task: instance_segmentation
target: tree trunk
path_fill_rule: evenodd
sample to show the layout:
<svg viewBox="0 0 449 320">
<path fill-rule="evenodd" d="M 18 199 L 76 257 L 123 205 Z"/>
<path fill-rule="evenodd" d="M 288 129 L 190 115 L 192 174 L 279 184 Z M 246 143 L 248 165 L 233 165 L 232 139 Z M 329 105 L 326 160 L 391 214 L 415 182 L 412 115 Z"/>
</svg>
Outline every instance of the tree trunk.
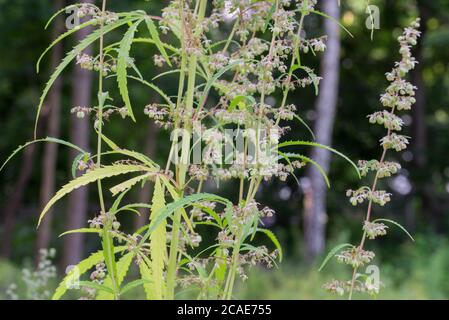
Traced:
<svg viewBox="0 0 449 320">
<path fill-rule="evenodd" d="M 328 36 L 327 49 L 322 58 L 321 65 L 321 75 L 323 78 L 320 88 L 320 92 L 315 106 L 317 117 L 314 127 L 314 131 L 316 135 L 316 142 L 330 146 L 332 142 L 332 134 L 335 118 L 338 94 L 339 78 L 340 46 L 340 32 L 339 27 L 335 22 L 330 19 L 325 19 L 324 26 L 325 32 Z M 314 166 L 310 166 L 307 171 L 307 177 L 310 190 L 305 192 L 304 227 L 305 239 L 307 254 L 307 259 L 310 263 L 317 255 L 322 253 L 324 249 L 325 239 L 325 228 L 327 219 L 326 208 L 326 201 L 327 187 L 324 180 L 319 171 Z M 326 150 L 314 147 L 310 156 L 322 167 L 326 173 L 329 171 L 330 159 L 330 153 Z M 323 6 L 323 11 L 330 16 L 339 19 L 340 13 L 340 8 L 337 1 L 324 1 Z"/>
<path fill-rule="evenodd" d="M 84 187 L 71 192 L 68 199 L 68 208 L 66 216 L 66 229 L 71 230 L 81 228 L 87 223 L 88 199 L 88 187 Z M 77 66 L 73 71 L 72 94 L 72 107 L 81 106 L 91 107 L 93 73 Z M 61 263 L 63 269 L 70 265 L 78 263 L 83 258 L 84 242 L 85 236 L 81 233 L 66 236 L 64 240 L 63 257 Z M 79 120 L 76 115 L 72 115 L 70 122 L 70 141 L 85 150 L 89 150 L 89 121 L 88 117 Z M 76 33 L 76 43 L 82 40 L 93 30 L 90 28 L 86 28 Z M 78 155 L 76 151 L 71 150 L 70 159 L 73 160 Z M 90 55 L 92 54 L 92 48 L 88 48 L 83 52 Z M 84 0 L 83 3 L 93 3 L 93 0 Z M 72 162 L 69 163 L 71 168 Z"/>
<path fill-rule="evenodd" d="M 419 62 L 413 71 L 412 76 L 412 82 L 418 89 L 416 92 L 416 102 L 412 109 L 412 117 L 413 121 L 412 126 L 412 148 L 414 157 L 412 165 L 414 170 L 412 170 L 412 177 L 415 186 L 414 193 L 420 203 L 419 207 L 419 211 L 424 212 L 432 212 L 431 200 L 432 196 L 426 189 L 430 187 L 424 182 L 428 180 L 427 173 L 425 169 L 427 164 L 427 135 L 426 112 L 426 93 L 425 82 L 423 78 L 423 67 L 424 61 L 423 48 L 423 44 L 427 31 L 427 22 L 429 18 L 428 5 L 424 0 L 418 2 L 418 8 L 421 19 L 421 28 L 422 36 L 416 47 L 416 57 Z M 427 216 L 434 225 L 435 223 L 435 218 L 431 213 Z M 407 222 L 414 223 L 415 217 L 407 217 Z"/>
<path fill-rule="evenodd" d="M 58 151 L 58 144 L 54 143 L 47 143 L 44 148 L 44 152 L 42 168 L 42 175 L 40 201 L 41 209 L 45 206 L 54 194 L 55 190 L 55 183 L 56 163 Z M 55 82 L 48 96 L 48 103 L 45 108 L 47 112 L 47 135 L 51 137 L 58 137 L 60 130 L 60 119 L 62 79 L 58 78 Z M 43 248 L 48 248 L 50 242 L 52 214 L 48 212 L 47 216 L 42 222 L 38 230 L 36 245 L 36 262 L 39 258 L 39 250 Z M 57 68 L 62 59 L 63 53 L 63 47 L 61 42 L 53 48 L 51 59 L 51 71 Z M 55 38 L 64 31 L 64 21 L 61 15 L 56 19 L 53 34 L 53 38 Z M 58 10 L 64 6 L 64 0 L 54 0 L 54 8 Z"/>
<path fill-rule="evenodd" d="M 145 148 L 145 154 L 151 158 L 153 158 L 155 154 L 156 148 L 156 142 L 157 128 L 153 121 L 148 122 L 148 131 L 146 139 Z M 147 182 L 144 187 L 140 189 L 138 199 L 138 203 L 149 203 L 151 199 L 151 196 L 153 192 L 153 185 Z M 136 216 L 135 221 L 135 231 L 142 226 L 149 223 L 149 214 L 148 209 L 139 208 L 140 216 Z"/>
</svg>

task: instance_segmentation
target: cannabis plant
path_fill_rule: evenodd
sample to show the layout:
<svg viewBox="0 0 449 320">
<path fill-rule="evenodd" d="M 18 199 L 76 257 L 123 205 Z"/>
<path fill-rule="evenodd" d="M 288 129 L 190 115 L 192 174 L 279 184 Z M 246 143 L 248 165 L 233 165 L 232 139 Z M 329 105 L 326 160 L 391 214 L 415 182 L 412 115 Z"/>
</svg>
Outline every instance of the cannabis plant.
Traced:
<svg viewBox="0 0 449 320">
<path fill-rule="evenodd" d="M 90 27 L 93 31 L 70 51 L 54 71 L 45 87 L 37 109 L 36 128 L 42 106 L 53 83 L 70 64 L 98 73 L 98 100 L 95 106 L 74 106 L 72 112 L 81 118 L 90 117 L 98 138 L 96 152 L 92 153 L 68 142 L 53 138 L 37 139 L 16 150 L 11 157 L 27 145 L 38 142 L 60 143 L 80 152 L 73 165 L 73 173 L 82 172 L 61 188 L 43 209 L 39 219 L 39 224 L 53 205 L 76 189 L 94 183 L 98 188 L 100 211 L 81 229 L 68 231 L 64 234 L 83 233 L 97 234 L 103 250 L 95 252 L 70 270 L 53 295 L 53 299 L 60 299 L 71 288 L 82 287 L 85 299 L 119 299 L 129 291 L 143 285 L 147 299 L 173 299 L 182 287 L 195 292 L 198 298 L 232 299 L 237 278 L 246 280 L 246 269 L 260 263 L 272 268 L 282 257 L 282 249 L 274 234 L 263 226 L 263 218 L 272 216 L 275 211 L 257 202 L 256 195 L 263 182 L 274 179 L 286 180 L 307 164 L 317 166 L 328 184 L 328 178 L 319 165 L 296 150 L 299 146 L 324 148 L 344 158 L 358 171 L 358 167 L 345 156 L 332 148 L 309 141 L 288 141 L 289 121 L 297 121 L 309 130 L 297 112 L 297 106 L 289 102 L 289 95 L 294 89 L 309 87 L 317 93 L 320 79 L 311 68 L 302 63 L 302 56 L 326 50 L 325 37 L 307 39 L 304 30 L 306 18 L 311 15 L 331 18 L 315 9 L 316 0 L 213 0 L 175 0 L 168 3 L 160 16 L 155 12 L 136 11 L 115 13 L 107 10 L 107 1 L 103 0 L 101 7 L 90 4 L 77 4 L 62 9 L 51 18 L 48 25 L 67 9 L 75 9 L 82 23 L 64 33 L 51 44 L 38 61 L 38 70 L 43 57 L 58 43 L 81 29 Z M 144 154 L 117 145 L 106 133 L 108 121 L 124 118 L 142 121 L 144 116 L 170 133 L 170 150 L 165 163 L 158 163 Z M 152 78 L 140 72 L 138 60 L 132 57 L 131 48 L 136 43 L 154 46 L 159 52 L 152 59 L 159 74 Z M 150 209 L 150 218 L 147 225 L 131 233 L 123 232 L 120 222 L 123 213 L 138 213 L 138 209 Z M 151 203 L 123 204 L 130 189 L 150 183 L 154 185 Z M 146 106 L 136 106 L 128 90 L 131 84 L 146 86 L 152 94 L 152 103 Z M 238 186 L 234 202 L 218 194 L 222 181 L 235 180 Z M 156 84 L 161 77 L 172 77 L 178 81 L 177 94 L 168 94 Z M 203 244 L 200 225 L 213 229 L 216 236 L 212 245 Z M 103 180 L 117 176 L 129 176 L 108 190 L 103 189 Z M 139 279 L 127 282 L 128 271 L 134 262 L 140 273 Z M 116 84 L 120 97 L 105 91 L 105 81 Z M 266 236 L 271 243 L 260 247 L 253 240 L 257 234 Z M 121 32 L 122 36 L 118 42 L 107 43 L 104 36 Z M 87 47 L 95 45 L 99 49 L 93 57 L 85 53 Z M 213 191 L 212 181 L 217 184 L 217 193 L 203 192 L 205 184 Z M 77 279 L 89 271 L 91 277 L 83 282 Z M 276 92 L 282 94 L 280 102 L 270 98 Z"/>
<path fill-rule="evenodd" d="M 388 131 L 380 141 L 382 152 L 379 160 L 359 161 L 358 165 L 361 175 L 364 177 L 373 172 L 373 180 L 371 186 L 363 186 L 356 190 L 348 190 L 347 195 L 353 206 L 367 203 L 366 215 L 363 224 L 363 234 L 359 245 L 347 244 L 340 245 L 333 249 L 323 263 L 322 268 L 331 257 L 335 256 L 339 262 L 349 265 L 353 268 L 352 280 L 346 281 L 334 280 L 325 285 L 326 289 L 336 294 L 343 295 L 347 292 L 350 300 L 354 292 L 361 292 L 376 296 L 382 284 L 379 279 L 373 279 L 357 272 L 360 268 L 374 260 L 375 253 L 364 249 L 367 240 L 373 240 L 387 234 L 388 224 L 394 225 L 400 228 L 413 240 L 412 236 L 397 222 L 383 218 L 372 218 L 374 205 L 383 206 L 391 200 L 391 193 L 384 190 L 379 190 L 378 185 L 379 180 L 386 178 L 398 173 L 401 168 L 400 164 L 392 161 L 388 161 L 388 151 L 400 152 L 406 149 L 409 142 L 409 138 L 396 132 L 402 131 L 403 121 L 397 114 L 398 112 L 410 110 L 415 102 L 415 93 L 416 87 L 404 78 L 418 63 L 412 55 L 411 48 L 416 45 L 420 35 L 419 28 L 419 18 L 407 27 L 398 39 L 400 47 L 401 60 L 396 62 L 391 72 L 386 73 L 386 78 L 390 84 L 380 98 L 380 103 L 387 109 L 368 115 L 369 123 L 383 126 Z"/>
</svg>

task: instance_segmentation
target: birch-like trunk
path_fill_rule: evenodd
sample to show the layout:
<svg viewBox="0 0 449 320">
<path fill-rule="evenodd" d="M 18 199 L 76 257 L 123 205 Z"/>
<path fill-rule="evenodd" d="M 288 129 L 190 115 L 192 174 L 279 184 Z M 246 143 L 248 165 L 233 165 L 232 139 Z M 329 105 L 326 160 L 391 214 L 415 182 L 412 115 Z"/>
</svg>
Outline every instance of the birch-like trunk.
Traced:
<svg viewBox="0 0 449 320">
<path fill-rule="evenodd" d="M 68 198 L 68 208 L 66 214 L 66 230 L 78 229 L 86 226 L 88 218 L 88 186 L 73 191 Z M 82 107 L 91 107 L 92 99 L 92 92 L 93 72 L 81 68 L 77 65 L 73 71 L 72 82 L 72 90 L 71 107 L 81 106 Z M 67 235 L 64 240 L 63 255 L 61 265 L 63 269 L 70 265 L 78 263 L 83 257 L 85 235 L 82 233 Z M 85 150 L 89 150 L 90 125 L 88 116 L 82 119 L 77 118 L 76 115 L 71 115 L 70 122 L 70 141 Z M 77 33 L 75 37 L 77 43 L 84 39 L 93 30 L 90 28 L 85 28 Z M 78 155 L 76 151 L 71 151 L 69 164 L 71 169 L 73 159 Z M 83 52 L 90 55 L 92 54 L 92 48 L 90 47 Z M 82 3 L 93 3 L 93 0 L 83 0 Z"/>
<path fill-rule="evenodd" d="M 316 105 L 316 121 L 314 127 L 314 131 L 316 135 L 316 142 L 329 146 L 332 144 L 332 134 L 336 112 L 338 94 L 339 78 L 340 48 L 340 32 L 338 24 L 330 19 L 325 19 L 324 26 L 324 33 L 328 36 L 327 45 L 327 49 L 324 54 L 321 61 L 321 74 L 323 80 L 320 86 L 320 90 Z M 305 189 L 304 226 L 305 239 L 308 261 L 312 261 L 319 254 L 323 253 L 325 242 L 325 229 L 327 220 L 326 207 L 326 203 L 327 187 L 323 178 L 319 171 L 314 166 L 310 166 L 307 171 L 307 175 L 308 183 Z M 325 172 L 328 172 L 331 159 L 329 151 L 319 148 L 314 148 L 311 154 L 311 158 L 321 165 Z M 323 1 L 323 12 L 338 20 L 340 15 L 340 8 L 337 1 Z"/>
</svg>

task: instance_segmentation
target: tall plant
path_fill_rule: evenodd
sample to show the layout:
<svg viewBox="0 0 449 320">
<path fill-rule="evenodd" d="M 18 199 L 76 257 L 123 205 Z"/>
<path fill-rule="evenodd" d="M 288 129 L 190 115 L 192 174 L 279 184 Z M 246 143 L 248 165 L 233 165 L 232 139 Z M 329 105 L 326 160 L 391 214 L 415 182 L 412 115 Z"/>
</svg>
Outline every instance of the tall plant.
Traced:
<svg viewBox="0 0 449 320">
<path fill-rule="evenodd" d="M 38 142 L 59 143 L 79 151 L 72 167 L 85 172 L 62 187 L 48 203 L 40 215 L 39 224 L 53 205 L 72 191 L 92 183 L 98 186 L 100 212 L 89 223 L 88 227 L 64 233 L 91 233 L 99 235 L 102 249 L 79 263 L 62 281 L 52 298 L 59 299 L 65 294 L 74 278 L 95 268 L 88 281 L 79 282 L 87 294 L 84 298 L 119 299 L 130 290 L 143 285 L 148 299 L 174 299 L 179 287 L 195 288 L 198 298 L 232 299 L 237 277 L 246 278 L 246 267 L 262 262 L 270 267 L 282 258 L 282 249 L 274 234 L 263 226 L 263 218 L 275 214 L 272 209 L 260 205 L 255 199 L 263 180 L 279 179 L 284 181 L 307 163 L 317 167 L 328 185 L 329 181 L 324 171 L 317 163 L 296 151 L 294 147 L 322 147 L 344 158 L 359 172 L 358 167 L 345 156 L 332 148 L 309 141 L 285 141 L 285 135 L 289 132 L 288 121 L 294 120 L 308 128 L 296 112 L 297 107 L 289 102 L 289 93 L 296 89 L 312 86 L 317 94 L 320 79 L 313 70 L 302 63 L 302 55 L 323 51 L 326 46 L 323 37 L 307 39 L 304 32 L 304 20 L 311 15 L 327 16 L 315 9 L 316 0 L 242 0 L 173 0 L 163 9 L 161 16 L 139 11 L 114 13 L 107 10 L 107 1 L 103 0 L 100 8 L 90 4 L 71 5 L 84 22 L 63 34 L 50 45 L 40 59 L 59 42 L 82 29 L 92 26 L 94 30 L 68 53 L 52 75 L 43 92 L 37 112 L 36 129 L 41 108 L 50 89 L 62 72 L 75 61 L 80 67 L 98 72 L 98 102 L 96 106 L 76 106 L 71 110 L 80 117 L 91 116 L 98 139 L 96 154 L 91 154 L 74 144 L 53 138 L 37 139 L 17 149 L 9 159 L 26 146 Z M 160 164 L 141 153 L 120 147 L 105 135 L 105 125 L 115 115 L 136 120 L 143 111 L 155 123 L 171 133 L 172 141 L 166 163 Z M 146 80 L 130 52 L 135 42 L 155 46 L 159 52 L 154 58 L 155 66 L 169 68 L 151 80 Z M 136 213 L 142 208 L 151 210 L 150 219 L 147 225 L 129 234 L 122 230 L 119 220 L 120 213 Z M 142 85 L 160 96 L 159 101 L 137 111 L 128 90 L 130 81 Z M 209 181 L 237 180 L 236 203 L 219 195 L 203 192 L 203 185 Z M 122 204 L 129 190 L 145 183 L 155 184 L 151 203 Z M 177 95 L 170 95 L 155 84 L 160 77 L 178 77 Z M 110 206 L 106 200 L 109 196 L 101 183 L 108 177 L 132 175 L 109 190 L 114 200 Z M 209 246 L 203 243 L 198 226 L 207 226 L 216 230 L 216 242 Z M 114 103 L 113 97 L 104 88 L 105 81 L 115 81 L 123 102 Z M 138 265 L 140 279 L 125 283 L 128 270 L 134 261 Z M 127 27 L 120 41 L 107 44 L 104 38 L 107 34 Z M 273 251 L 266 246 L 256 246 L 253 241 L 257 234 L 265 235 L 272 243 Z M 98 54 L 91 56 L 83 51 L 95 42 L 99 44 Z M 269 98 L 275 91 L 282 93 L 280 102 Z M 225 30 L 226 38 L 217 37 L 216 29 Z M 402 75 L 402 66 L 392 75 L 394 79 Z M 123 160 L 112 162 L 109 156 L 121 156 Z M 389 134 L 384 147 L 397 135 Z M 55 14 L 48 23 L 64 12 L 65 8 Z M 163 42 L 161 38 L 171 39 L 173 44 Z"/>
<path fill-rule="evenodd" d="M 408 73 L 413 70 L 418 62 L 412 55 L 412 47 L 416 45 L 420 35 L 419 26 L 419 19 L 416 19 L 409 27 L 405 28 L 403 33 L 398 39 L 400 47 L 399 52 L 402 60 L 396 62 L 391 72 L 386 73 L 386 79 L 391 83 L 380 97 L 380 101 L 385 110 L 378 111 L 368 116 L 369 123 L 383 126 L 388 131 L 380 141 L 382 152 L 379 160 L 361 160 L 358 164 L 362 176 L 366 176 L 373 172 L 372 186 L 363 186 L 356 190 L 348 190 L 347 194 L 352 205 L 359 205 L 363 203 L 367 203 L 366 215 L 363 224 L 363 233 L 359 245 L 345 244 L 340 245 L 333 249 L 322 264 L 321 269 L 333 255 L 339 262 L 347 264 L 353 268 L 352 280 L 346 281 L 334 280 L 325 285 L 326 289 L 334 293 L 341 295 L 348 293 L 348 298 L 352 298 L 354 292 L 367 293 L 374 296 L 378 294 L 382 284 L 377 277 L 373 278 L 357 272 L 360 268 L 374 260 L 375 252 L 365 250 L 366 240 L 373 240 L 387 234 L 388 224 L 399 227 L 413 240 L 412 236 L 398 223 L 389 219 L 381 218 L 373 218 L 373 205 L 383 206 L 391 200 L 391 193 L 378 188 L 379 180 L 397 174 L 401 168 L 400 164 L 393 161 L 387 161 L 388 151 L 400 152 L 406 149 L 409 142 L 409 137 L 399 134 L 404 124 L 397 112 L 410 110 L 416 101 L 415 96 L 416 87 L 405 79 Z"/>
</svg>

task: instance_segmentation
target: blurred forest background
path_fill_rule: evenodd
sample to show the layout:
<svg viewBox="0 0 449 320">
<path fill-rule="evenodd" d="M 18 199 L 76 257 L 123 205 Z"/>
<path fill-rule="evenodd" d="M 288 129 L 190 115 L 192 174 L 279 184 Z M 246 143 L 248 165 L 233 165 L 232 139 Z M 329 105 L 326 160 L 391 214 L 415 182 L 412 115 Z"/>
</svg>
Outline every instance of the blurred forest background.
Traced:
<svg viewBox="0 0 449 320">
<path fill-rule="evenodd" d="M 378 140 L 382 135 L 382 128 L 368 125 L 366 115 L 380 109 L 379 97 L 387 84 L 384 75 L 398 58 L 396 39 L 402 28 L 419 15 L 422 19 L 422 38 L 415 54 L 420 63 L 412 76 L 412 81 L 419 89 L 413 112 L 403 118 L 407 126 L 405 134 L 412 137 L 410 148 L 396 159 L 404 166 L 399 175 L 389 180 L 387 188 L 394 194 L 392 202 L 384 208 L 374 210 L 375 216 L 393 219 L 405 226 L 417 240 L 413 243 L 399 230 L 393 230 L 377 243 L 375 264 L 380 266 L 382 280 L 386 286 L 379 298 L 414 299 L 434 299 L 449 298 L 449 14 L 449 0 L 373 0 L 369 3 L 380 7 L 380 29 L 375 30 L 373 39 L 365 24 L 367 0 L 344 0 L 339 8 L 334 0 L 323 0 L 321 9 L 336 17 L 353 33 L 354 39 L 339 31 L 337 24 L 324 22 L 318 15 L 307 20 L 306 30 L 314 35 L 329 34 L 329 49 L 340 59 L 333 59 L 331 54 L 308 55 L 306 63 L 327 74 L 329 79 L 322 82 L 318 99 L 311 88 L 295 92 L 290 99 L 302 107 L 298 113 L 314 127 L 318 142 L 331 145 L 354 160 L 377 158 L 379 153 Z M 308 149 L 312 156 L 330 170 L 331 189 L 327 190 L 321 178 L 307 169 L 300 174 L 300 186 L 292 179 L 284 183 L 266 183 L 258 195 L 259 201 L 275 209 L 277 214 L 268 226 L 278 235 L 288 258 L 275 270 L 253 269 L 247 282 L 241 285 L 237 298 L 265 299 L 296 299 L 333 298 L 320 287 L 327 280 L 349 272 L 346 268 L 332 263 L 321 273 L 316 269 L 328 250 L 338 243 L 359 240 L 364 212 L 362 207 L 352 207 L 345 195 L 346 189 L 360 186 L 360 182 L 343 160 Z M 33 269 L 40 248 L 55 248 L 57 253 L 54 261 L 60 274 L 64 273 L 66 266 L 77 262 L 96 249 L 98 242 L 91 236 L 73 235 L 57 238 L 63 231 L 83 227 L 98 210 L 94 188 L 79 190 L 56 206 L 42 228 L 35 230 L 40 209 L 59 188 L 70 179 L 74 154 L 54 144 L 39 144 L 28 148 L 11 162 L 0 174 L 0 298 L 5 299 L 9 285 L 15 283 L 26 297 L 22 268 Z M 70 0 L 0 0 L 0 162 L 4 161 L 17 146 L 32 139 L 34 121 L 40 93 L 53 68 L 83 35 L 83 31 L 54 49 L 43 64 L 45 68 L 37 75 L 34 67 L 39 56 L 64 27 L 64 17 L 45 32 L 44 25 L 53 12 L 68 4 Z M 86 149 L 95 147 L 90 120 L 77 118 L 69 110 L 75 106 L 90 106 L 94 96 L 96 75 L 74 67 L 58 81 L 46 103 L 38 133 L 40 137 L 50 136 L 63 138 Z M 107 125 L 108 134 L 120 145 L 146 153 L 159 162 L 167 157 L 166 133 L 153 126 L 143 114 L 143 107 L 158 98 L 139 85 L 131 87 L 135 110 L 139 110 L 136 123 L 112 119 Z M 111 11 L 142 9 L 152 13 L 159 11 L 166 1 L 115 0 L 108 2 Z M 148 80 L 159 72 L 154 65 L 150 47 L 136 44 L 132 52 L 142 72 Z M 157 85 L 171 92 L 177 82 L 168 77 L 157 79 Z M 143 203 L 149 200 L 150 190 L 143 188 L 131 196 Z M 142 212 L 142 217 L 124 222 L 130 228 L 142 224 L 148 213 Z M 308 133 L 300 125 L 292 130 L 297 138 L 309 139 Z M 234 185 L 225 185 L 224 193 L 233 189 Z M 51 280 L 47 287 L 51 290 L 54 285 Z"/>
</svg>

